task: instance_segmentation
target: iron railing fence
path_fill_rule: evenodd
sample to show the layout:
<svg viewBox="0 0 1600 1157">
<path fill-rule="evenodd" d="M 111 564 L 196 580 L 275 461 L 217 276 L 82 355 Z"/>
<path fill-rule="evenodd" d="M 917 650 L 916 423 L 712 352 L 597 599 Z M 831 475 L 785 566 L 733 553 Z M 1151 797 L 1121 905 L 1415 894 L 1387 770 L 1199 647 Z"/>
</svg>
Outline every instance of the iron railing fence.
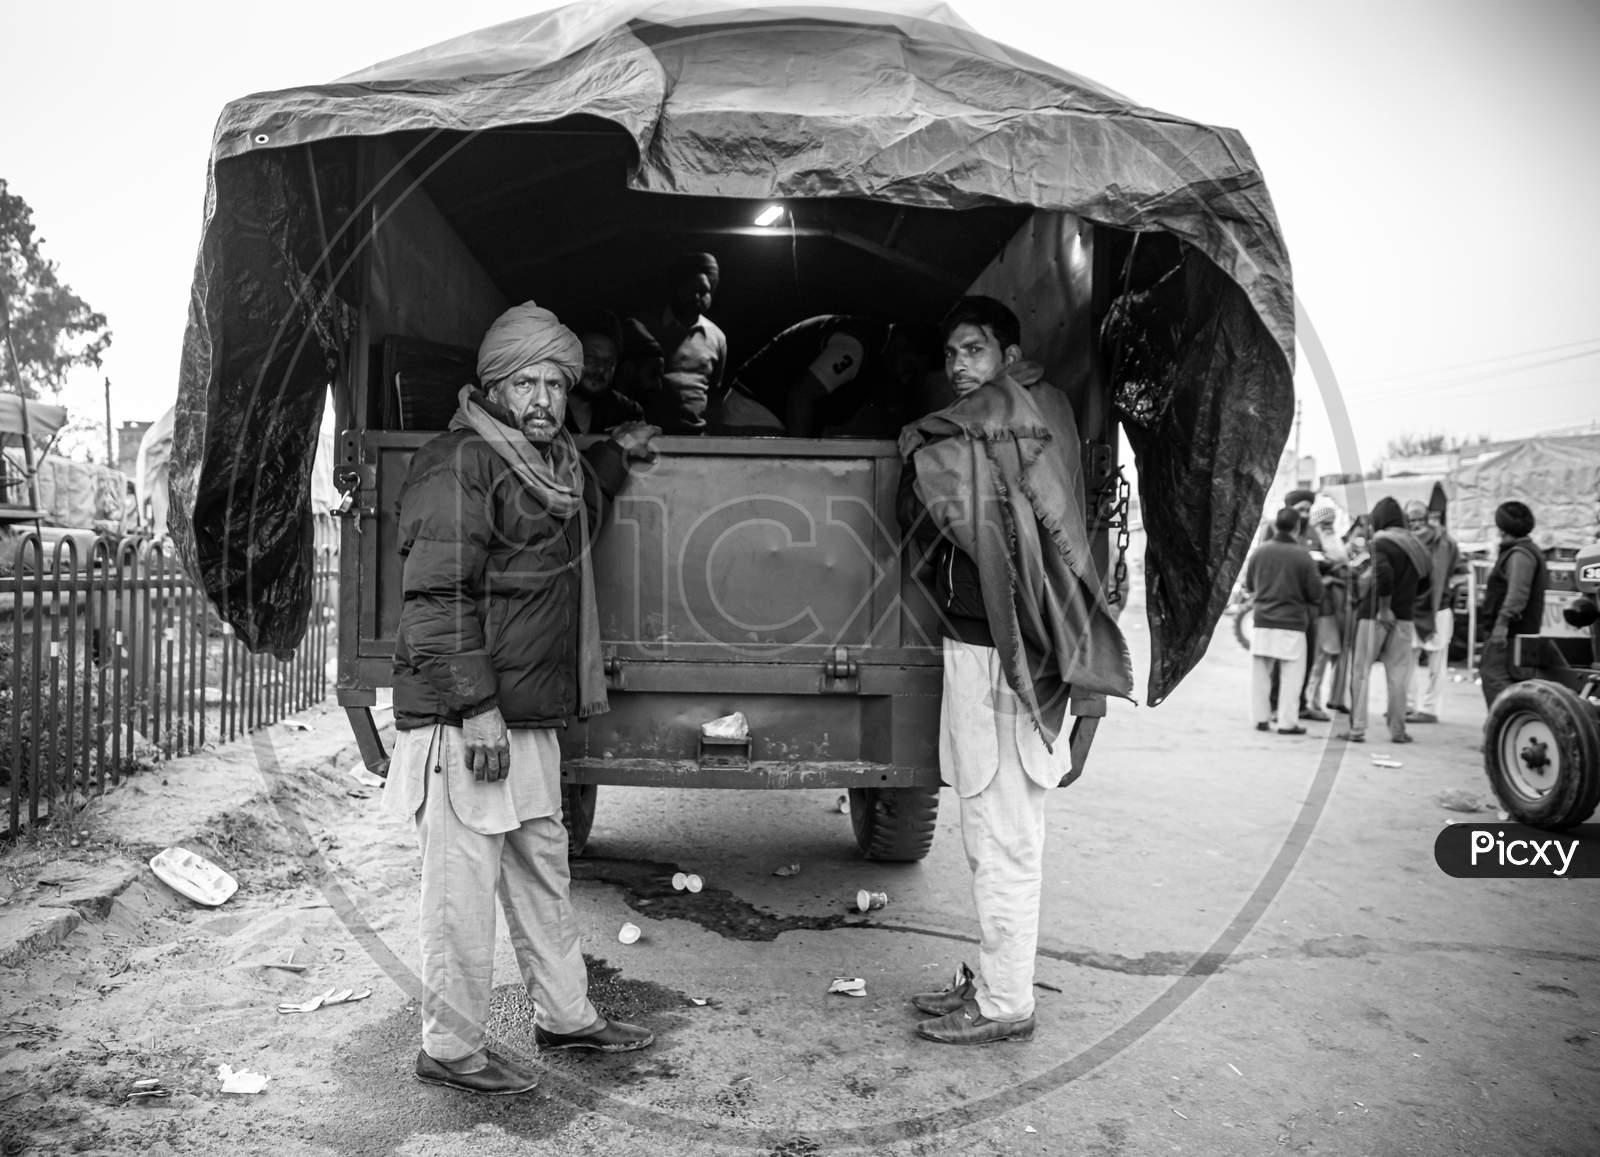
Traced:
<svg viewBox="0 0 1600 1157">
<path fill-rule="evenodd" d="M 198 752 L 209 743 L 230 742 L 322 701 L 330 692 L 329 667 L 336 655 L 337 529 L 328 517 L 319 517 L 315 537 L 315 601 L 306 637 L 290 660 L 249 653 L 189 578 L 165 541 L 60 538 L 48 552 L 37 530 L 24 533 L 16 543 L 11 574 L 0 579 L 0 656 L 0 789 L 5 792 L 9 838 L 48 816 L 51 806 L 75 794 L 99 794 L 140 766 Z"/>
</svg>

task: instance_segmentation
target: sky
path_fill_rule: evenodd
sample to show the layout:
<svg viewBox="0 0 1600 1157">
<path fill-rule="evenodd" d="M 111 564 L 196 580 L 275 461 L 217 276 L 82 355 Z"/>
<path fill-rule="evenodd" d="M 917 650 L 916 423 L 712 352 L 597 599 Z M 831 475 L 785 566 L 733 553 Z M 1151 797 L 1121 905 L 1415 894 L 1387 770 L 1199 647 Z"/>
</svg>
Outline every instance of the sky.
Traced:
<svg viewBox="0 0 1600 1157">
<path fill-rule="evenodd" d="M 1600 416 L 1600 131 L 1600 5 L 1590 0 L 1315 0 L 1287 5 L 1279 0 L 1145 0 L 1135 5 L 1024 0 L 953 1 L 952 8 L 981 33 L 1077 72 L 1157 110 L 1242 131 L 1265 174 L 1289 248 L 1304 319 L 1326 352 L 1332 375 L 1314 375 L 1302 355 L 1296 376 L 1304 418 L 1292 440 L 1324 473 L 1368 468 L 1398 434 L 1516 437 L 1592 423 Z M 0 173 L 26 201 L 64 281 L 109 318 L 115 340 L 106 360 L 114 422 L 156 418 L 173 402 L 212 131 L 224 103 L 250 92 L 319 83 L 454 35 L 555 6 L 526 0 L 389 1 L 381 6 L 333 0 L 281 0 L 269 6 L 2 1 L 0 13 Z M 100 375 L 78 375 L 62 398 L 76 412 L 103 413 Z"/>
</svg>

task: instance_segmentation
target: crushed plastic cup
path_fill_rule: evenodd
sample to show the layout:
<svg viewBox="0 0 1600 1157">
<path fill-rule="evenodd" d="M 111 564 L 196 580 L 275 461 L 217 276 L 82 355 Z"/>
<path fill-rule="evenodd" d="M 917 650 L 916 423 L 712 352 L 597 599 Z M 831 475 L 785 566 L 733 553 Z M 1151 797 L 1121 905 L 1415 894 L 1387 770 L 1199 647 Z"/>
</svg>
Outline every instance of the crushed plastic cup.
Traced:
<svg viewBox="0 0 1600 1157">
<path fill-rule="evenodd" d="M 703 885 L 703 880 L 698 874 L 688 874 L 685 880 L 685 886 L 687 890 L 692 893 L 698 893 L 702 891 Z"/>
<path fill-rule="evenodd" d="M 227 1093 L 254 1094 L 262 1092 L 268 1080 L 267 1076 L 243 1070 L 234 1071 L 229 1064 L 221 1064 L 217 1071 L 217 1076 L 221 1083 L 221 1092 Z"/>
<path fill-rule="evenodd" d="M 684 891 L 687 887 L 688 876 L 681 871 L 674 874 L 672 878 L 672 886 L 675 891 Z"/>
<path fill-rule="evenodd" d="M 852 977 L 835 977 L 831 982 L 828 990 L 828 994 L 836 994 L 854 997 L 866 997 L 866 987 L 864 978 Z"/>
<path fill-rule="evenodd" d="M 856 895 L 856 906 L 859 911 L 865 912 L 886 907 L 888 900 L 886 892 L 873 892 L 866 889 L 860 889 Z"/>
<path fill-rule="evenodd" d="M 620 943 L 630 945 L 638 941 L 641 935 L 641 929 L 635 924 L 628 922 L 621 926 L 617 937 Z"/>
<path fill-rule="evenodd" d="M 781 865 L 775 869 L 772 874 L 781 877 L 791 877 L 799 874 L 801 870 L 801 865 L 797 862 Z"/>
<path fill-rule="evenodd" d="M 840 795 L 837 800 L 836 805 L 836 810 L 841 814 L 849 814 L 849 803 L 847 795 Z"/>
</svg>

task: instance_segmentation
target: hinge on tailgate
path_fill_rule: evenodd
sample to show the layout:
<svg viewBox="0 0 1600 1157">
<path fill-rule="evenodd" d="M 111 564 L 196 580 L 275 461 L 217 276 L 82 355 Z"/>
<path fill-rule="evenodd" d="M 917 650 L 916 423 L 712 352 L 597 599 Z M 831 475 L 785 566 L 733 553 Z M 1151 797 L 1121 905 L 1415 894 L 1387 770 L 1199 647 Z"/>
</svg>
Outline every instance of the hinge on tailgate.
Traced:
<svg viewBox="0 0 1600 1157">
<path fill-rule="evenodd" d="M 859 665 L 846 646 L 840 645 L 834 648 L 832 654 L 823 662 L 823 676 L 821 690 L 825 693 L 853 694 L 859 692 Z"/>
<path fill-rule="evenodd" d="M 613 653 L 605 656 L 603 660 L 603 671 L 608 689 L 620 689 L 624 687 L 624 660 L 619 656 Z"/>
</svg>

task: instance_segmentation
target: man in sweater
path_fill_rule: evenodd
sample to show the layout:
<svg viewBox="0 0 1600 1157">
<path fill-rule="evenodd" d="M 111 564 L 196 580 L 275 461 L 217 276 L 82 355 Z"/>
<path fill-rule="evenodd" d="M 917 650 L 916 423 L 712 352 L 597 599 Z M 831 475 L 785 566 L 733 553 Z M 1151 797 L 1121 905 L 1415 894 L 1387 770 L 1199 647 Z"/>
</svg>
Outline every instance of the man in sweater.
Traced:
<svg viewBox="0 0 1600 1157">
<path fill-rule="evenodd" d="M 1277 732 L 1284 735 L 1304 735 L 1306 729 L 1298 723 L 1298 702 L 1290 690 L 1301 686 L 1306 671 L 1308 626 L 1313 623 L 1322 599 L 1322 585 L 1317 565 L 1298 539 L 1303 517 L 1297 508 L 1287 505 L 1276 514 L 1274 538 L 1255 549 L 1246 566 L 1244 586 L 1253 598 L 1252 679 L 1251 687 L 1253 718 L 1258 732 L 1271 729 L 1271 685 L 1274 674 L 1280 674 L 1281 693 L 1277 705 Z"/>
<path fill-rule="evenodd" d="M 1406 504 L 1407 523 L 1412 533 L 1430 554 L 1431 565 L 1428 589 L 1419 599 L 1415 612 L 1418 623 L 1427 622 L 1432 630 L 1427 635 L 1419 628 L 1415 660 L 1416 672 L 1409 686 L 1407 723 L 1438 723 L 1449 644 L 1454 631 L 1454 617 L 1449 596 L 1450 579 L 1465 568 L 1459 548 L 1444 526 L 1443 511 L 1432 511 L 1420 501 L 1412 500 Z"/>
<path fill-rule="evenodd" d="M 1548 575 L 1544 556 L 1529 537 L 1536 523 L 1532 511 L 1520 501 L 1507 501 L 1496 508 L 1495 521 L 1500 534 L 1499 555 L 1487 583 L 1483 607 L 1483 617 L 1491 629 L 1480 660 L 1481 683 L 1486 702 L 1491 707 L 1499 693 L 1520 678 L 1511 664 L 1510 642 L 1512 635 L 1540 633 Z"/>
<path fill-rule="evenodd" d="M 1408 743 L 1412 741 L 1406 730 L 1406 691 L 1411 676 L 1415 643 L 1414 610 L 1418 596 L 1428 582 L 1432 563 L 1426 550 L 1405 528 L 1403 511 L 1395 499 L 1385 496 L 1375 504 L 1371 516 L 1373 565 L 1370 580 L 1358 594 L 1358 621 L 1351 673 L 1351 726 L 1336 737 L 1351 742 L 1364 742 L 1368 719 L 1369 676 L 1374 662 L 1383 663 L 1387 689 L 1386 718 L 1392 743 Z"/>
</svg>

